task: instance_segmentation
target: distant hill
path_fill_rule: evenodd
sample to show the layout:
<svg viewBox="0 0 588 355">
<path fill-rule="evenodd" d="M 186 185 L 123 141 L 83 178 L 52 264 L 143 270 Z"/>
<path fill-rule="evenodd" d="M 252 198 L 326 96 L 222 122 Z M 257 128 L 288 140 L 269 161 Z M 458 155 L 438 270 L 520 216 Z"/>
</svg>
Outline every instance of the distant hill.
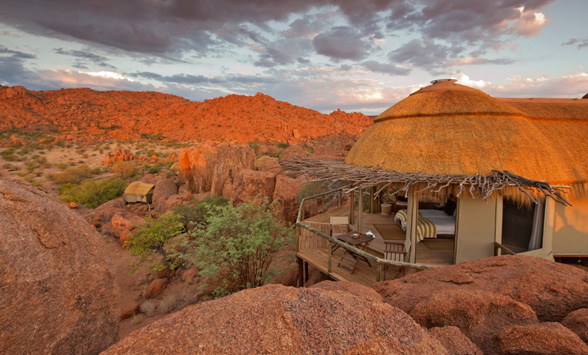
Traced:
<svg viewBox="0 0 588 355">
<path fill-rule="evenodd" d="M 46 91 L 30 91 L 23 87 L 0 87 L 0 130 L 46 130 L 69 140 L 92 142 L 110 139 L 133 140 L 156 138 L 182 140 L 203 140 L 230 141 L 244 143 L 255 141 L 286 142 L 295 143 L 330 134 L 347 134 L 358 136 L 373 122 L 362 113 L 348 113 L 338 110 L 328 115 L 280 101 L 260 93 L 254 96 L 230 95 L 200 102 L 195 102 L 173 95 L 151 92 L 113 91 L 95 91 L 87 88 Z"/>
</svg>

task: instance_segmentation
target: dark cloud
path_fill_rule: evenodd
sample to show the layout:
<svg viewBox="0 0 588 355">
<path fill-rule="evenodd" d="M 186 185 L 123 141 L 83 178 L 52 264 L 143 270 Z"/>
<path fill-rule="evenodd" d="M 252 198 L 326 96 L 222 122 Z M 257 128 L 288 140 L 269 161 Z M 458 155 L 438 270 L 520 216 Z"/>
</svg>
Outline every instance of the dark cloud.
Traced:
<svg viewBox="0 0 588 355">
<path fill-rule="evenodd" d="M 364 68 L 373 72 L 389 74 L 394 75 L 408 75 L 412 71 L 408 68 L 403 68 L 393 64 L 385 63 L 380 63 L 376 61 L 370 60 L 372 61 L 366 61 L 361 63 Z"/>
<path fill-rule="evenodd" d="M 533 25 L 528 22 L 534 19 L 534 12 L 543 8 L 554 0 L 518 0 L 508 1 L 502 0 L 468 1 L 436 0 L 432 1 L 426 0 L 415 1 L 403 0 L 393 6 L 387 27 L 392 30 L 410 29 L 421 32 L 424 38 L 442 39 L 452 42 L 464 41 L 468 43 L 482 42 L 493 39 L 497 36 L 507 33 L 513 33 L 521 35 L 532 35 L 536 33 L 529 28 Z M 520 21 L 523 26 L 505 26 L 510 21 Z M 524 8 L 524 15 L 516 8 Z"/>
<path fill-rule="evenodd" d="M 569 46 L 574 45 L 578 48 L 576 49 L 581 49 L 587 47 L 588 47 L 588 38 L 583 39 L 579 39 L 573 38 L 561 44 L 564 46 Z"/>
<path fill-rule="evenodd" d="M 438 44 L 431 40 L 413 40 L 392 51 L 389 55 L 390 62 L 408 64 L 430 70 L 439 67 L 443 66 L 443 63 L 447 62 L 451 52 L 459 52 L 459 50 L 452 49 L 447 46 Z"/>
<path fill-rule="evenodd" d="M 372 46 L 361 34 L 351 27 L 343 26 L 339 26 L 318 35 L 314 38 L 312 44 L 317 53 L 336 59 L 341 59 L 360 60 L 368 56 Z"/>
<path fill-rule="evenodd" d="M 107 57 L 101 56 L 90 52 L 74 50 L 63 50 L 62 48 L 58 48 L 53 51 L 59 54 L 63 55 L 70 56 L 80 59 L 81 61 L 76 62 L 75 67 L 82 68 L 87 68 L 84 61 L 88 61 L 93 63 L 99 66 L 111 69 L 115 69 L 115 67 L 107 63 L 108 59 Z"/>
<path fill-rule="evenodd" d="M 0 54 L 11 54 L 11 57 L 15 59 L 15 60 L 34 59 L 36 58 L 36 56 L 28 53 L 26 53 L 19 51 L 12 50 L 2 47 L 0 47 Z"/>
</svg>

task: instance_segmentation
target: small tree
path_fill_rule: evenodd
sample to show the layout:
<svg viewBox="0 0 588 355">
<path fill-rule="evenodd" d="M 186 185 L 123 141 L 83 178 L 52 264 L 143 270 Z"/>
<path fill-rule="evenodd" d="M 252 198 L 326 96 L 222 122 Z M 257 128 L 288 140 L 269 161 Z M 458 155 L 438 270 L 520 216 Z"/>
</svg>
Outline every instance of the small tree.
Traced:
<svg viewBox="0 0 588 355">
<path fill-rule="evenodd" d="M 162 216 L 157 219 L 147 217 L 147 224 L 139 228 L 137 232 L 132 235 L 132 238 L 128 244 L 132 255 L 136 255 L 140 257 L 139 261 L 132 265 L 135 272 L 140 263 L 149 263 L 154 270 L 162 270 L 166 268 L 173 270 L 179 266 L 179 260 L 166 250 L 167 243 L 173 238 L 179 235 L 183 232 L 183 225 L 180 221 L 180 216 L 174 213 L 170 213 Z"/>
<path fill-rule="evenodd" d="M 229 199 L 219 196 L 215 196 L 211 197 L 207 197 L 203 200 L 194 200 L 186 205 L 177 206 L 172 208 L 172 211 L 181 216 L 180 220 L 185 226 L 186 230 L 190 231 L 195 228 L 204 228 L 207 224 L 210 216 L 216 213 L 216 209 L 220 206 L 224 206 L 229 203 Z"/>
<path fill-rule="evenodd" d="M 247 288 L 257 287 L 265 284 L 272 277 L 279 273 L 272 262 L 276 254 L 283 250 L 293 238 L 293 228 L 284 226 L 277 220 L 271 210 L 273 205 L 265 203 L 259 205 L 254 201 L 234 207 L 230 204 L 218 207 L 209 217 L 207 225 L 201 229 L 195 229 L 191 234 L 193 238 L 191 246 L 194 253 L 191 257 L 199 267 L 201 275 L 209 278 L 216 286 L 214 293 L 219 296 L 229 294 Z"/>
</svg>

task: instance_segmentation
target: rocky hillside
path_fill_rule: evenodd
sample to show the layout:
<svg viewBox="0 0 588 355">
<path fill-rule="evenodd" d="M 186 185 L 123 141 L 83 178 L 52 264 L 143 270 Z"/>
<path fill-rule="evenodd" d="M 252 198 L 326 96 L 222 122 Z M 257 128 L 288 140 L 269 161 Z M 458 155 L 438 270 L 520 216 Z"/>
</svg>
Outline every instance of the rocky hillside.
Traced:
<svg viewBox="0 0 588 355">
<path fill-rule="evenodd" d="M 193 102 L 177 96 L 153 92 L 111 91 L 96 91 L 89 89 L 65 89 L 50 91 L 30 91 L 23 87 L 0 87 L 0 131 L 12 129 L 25 130 L 45 130 L 68 140 L 93 142 L 110 139 L 133 140 L 157 138 L 183 140 L 209 140 L 241 142 L 266 141 L 295 143 L 330 134 L 348 134 L 358 136 L 373 122 L 361 113 L 346 113 L 338 110 L 328 115 L 312 110 L 282 102 L 260 93 L 254 96 L 231 95 L 200 102 Z"/>
</svg>

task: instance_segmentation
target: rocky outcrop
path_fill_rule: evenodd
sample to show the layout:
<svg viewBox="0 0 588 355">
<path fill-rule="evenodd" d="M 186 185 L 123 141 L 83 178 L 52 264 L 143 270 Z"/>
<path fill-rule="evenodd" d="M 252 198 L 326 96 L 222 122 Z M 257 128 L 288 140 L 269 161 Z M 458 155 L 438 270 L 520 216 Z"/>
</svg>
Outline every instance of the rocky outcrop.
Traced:
<svg viewBox="0 0 588 355">
<path fill-rule="evenodd" d="M 0 271 L 0 354 L 42 353 L 63 354 L 95 354 L 113 344 L 117 338 L 120 313 L 119 302 L 119 292 L 109 260 L 105 254 L 102 237 L 83 219 L 57 199 L 29 185 L 10 180 L 0 179 Z"/>
<path fill-rule="evenodd" d="M 276 100 L 260 93 L 254 96 L 230 95 L 201 102 L 193 102 L 177 96 L 151 92 L 113 91 L 95 91 L 88 89 L 73 89 L 46 91 L 28 91 L 23 87 L 0 87 L 0 131 L 12 128 L 32 130 L 39 126 L 46 126 L 48 122 L 57 130 L 56 134 L 64 138 L 79 141 L 91 142 L 110 140 L 155 140 L 164 139 L 187 140 L 216 140 L 242 143 L 255 142 L 284 142 L 295 143 L 330 134 L 347 134 L 358 136 L 373 123 L 368 117 L 359 113 L 349 114 L 341 111 L 329 115 Z"/>
<path fill-rule="evenodd" d="M 559 323 L 550 322 L 529 325 L 523 326 L 513 326 L 505 328 L 497 333 L 495 337 L 499 348 L 496 353 L 505 354 L 545 354 L 553 355 L 568 354 L 573 355 L 588 354 L 588 346 L 574 333 Z"/>
<path fill-rule="evenodd" d="M 173 195 L 178 194 L 178 188 L 176 184 L 170 179 L 162 177 L 157 180 L 153 191 L 152 202 L 156 203 L 163 199 L 164 200 Z"/>
<path fill-rule="evenodd" d="M 84 215 L 84 218 L 92 225 L 97 228 L 99 228 L 105 224 L 110 222 L 115 213 L 121 213 L 126 211 L 126 204 L 125 200 L 121 197 L 107 202 L 103 204 L 92 210 Z"/>
<path fill-rule="evenodd" d="M 413 317 L 416 322 L 427 328 L 445 326 L 449 325 L 458 327 L 466 336 L 486 353 L 495 353 L 497 346 L 492 336 L 501 329 L 511 325 L 524 325 L 538 322 L 536 315 L 528 305 L 515 301 L 511 298 L 494 293 L 474 290 L 448 290 L 435 293 L 415 306 L 409 314 Z"/>
<path fill-rule="evenodd" d="M 199 193 L 210 192 L 211 196 L 222 195 L 224 186 L 226 182 L 242 169 L 254 169 L 255 163 L 255 155 L 253 151 L 249 146 L 228 144 L 215 145 L 211 143 L 202 143 L 197 146 L 186 148 L 181 150 L 178 157 L 180 165 L 181 172 L 192 193 Z"/>
<path fill-rule="evenodd" d="M 270 204 L 274 193 L 276 174 L 271 172 L 250 170 L 251 169 L 244 169 L 237 172 L 234 177 L 232 185 L 230 198 L 233 203 L 237 204 L 252 201 L 256 199 L 261 203 L 265 200 Z"/>
<path fill-rule="evenodd" d="M 276 178 L 275 187 L 272 199 L 279 203 L 280 207 L 277 212 L 277 217 L 283 220 L 290 221 L 295 221 L 300 204 L 296 197 L 298 190 L 299 192 L 308 181 L 307 177 L 303 175 L 296 178 L 292 178 L 284 175 L 277 175 Z"/>
<path fill-rule="evenodd" d="M 130 151 L 122 148 L 117 148 L 114 152 L 106 153 L 105 156 L 103 164 L 105 166 L 110 166 L 114 165 L 114 163 L 122 161 L 129 161 L 137 159 L 137 155 L 136 155 Z"/>
<path fill-rule="evenodd" d="M 297 145 L 291 145 L 283 150 L 280 154 L 279 157 L 279 161 L 281 161 L 291 159 L 306 158 L 308 155 L 306 151 L 301 146 Z"/>
<path fill-rule="evenodd" d="M 137 353 L 211 353 L 234 354 L 268 353 L 275 354 L 347 354 L 447 354 L 445 350 L 439 343 L 402 311 L 383 303 L 378 295 L 367 287 L 346 283 L 330 283 L 312 288 L 296 288 L 274 285 L 245 290 L 224 298 L 188 307 L 133 333 L 107 350 L 104 354 Z"/>
<path fill-rule="evenodd" d="M 443 345 L 450 355 L 483 355 L 483 351 L 467 337 L 464 334 L 460 329 L 454 326 L 444 326 L 442 327 L 436 327 L 429 329 L 429 333 L 439 341 Z"/>
<path fill-rule="evenodd" d="M 475 290 L 486 291 L 509 297 L 516 301 L 529 305 L 535 312 L 540 321 L 560 321 L 571 312 L 580 308 L 588 308 L 588 273 L 572 266 L 553 262 L 531 256 L 501 256 L 470 261 L 447 267 L 432 269 L 392 281 L 381 282 L 374 285 L 374 289 L 384 297 L 385 302 L 409 312 L 419 303 L 425 301 L 434 294 L 446 290 Z"/>
</svg>

